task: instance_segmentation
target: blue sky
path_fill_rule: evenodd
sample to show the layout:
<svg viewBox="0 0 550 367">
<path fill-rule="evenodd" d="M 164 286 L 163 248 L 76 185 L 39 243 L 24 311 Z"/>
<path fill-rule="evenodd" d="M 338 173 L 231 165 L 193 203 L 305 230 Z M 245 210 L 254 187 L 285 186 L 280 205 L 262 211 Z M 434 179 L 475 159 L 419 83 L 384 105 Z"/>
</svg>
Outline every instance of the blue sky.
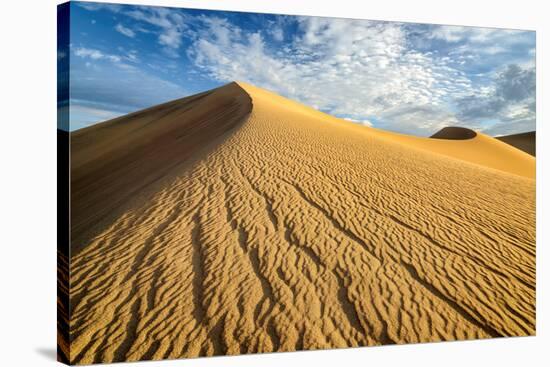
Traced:
<svg viewBox="0 0 550 367">
<path fill-rule="evenodd" d="M 535 130 L 535 32 L 481 28 L 312 17 L 306 17 L 76 2 L 71 4 L 70 49 L 58 51 L 58 61 L 70 60 L 70 129 L 74 130 L 137 110 L 220 86 L 234 80 L 246 81 L 336 116 L 374 127 L 421 136 L 429 136 L 444 126 L 455 125 L 470 127 L 491 135 L 500 135 Z"/>
</svg>

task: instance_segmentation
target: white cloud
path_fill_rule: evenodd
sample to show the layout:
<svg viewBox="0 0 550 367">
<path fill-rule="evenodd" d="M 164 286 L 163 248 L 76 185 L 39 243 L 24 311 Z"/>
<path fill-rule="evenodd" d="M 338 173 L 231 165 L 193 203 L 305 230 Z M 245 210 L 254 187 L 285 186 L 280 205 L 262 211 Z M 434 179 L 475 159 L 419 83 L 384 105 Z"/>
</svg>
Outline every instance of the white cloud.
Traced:
<svg viewBox="0 0 550 367">
<path fill-rule="evenodd" d="M 494 87 L 487 93 L 483 95 L 471 95 L 458 101 L 459 115 L 471 120 L 482 119 L 498 120 L 482 130 L 487 133 L 494 135 L 503 135 L 520 132 L 536 130 L 536 79 L 534 66 L 525 68 L 512 63 L 495 75 Z"/>
<path fill-rule="evenodd" d="M 140 8 L 128 11 L 124 14 L 134 19 L 148 24 L 158 28 L 159 32 L 158 40 L 159 44 L 165 47 L 166 54 L 172 57 L 179 57 L 177 51 L 181 45 L 183 36 L 188 27 L 187 26 L 183 15 L 168 8 L 154 7 L 138 7 Z M 150 31 L 142 28 L 141 28 L 145 33 Z"/>
<path fill-rule="evenodd" d="M 449 60 L 409 49 L 404 28 L 402 24 L 320 18 L 300 18 L 299 26 L 304 34 L 292 42 L 286 53 L 275 53 L 267 47 L 265 41 L 260 33 L 245 34 L 241 29 L 222 20 L 203 22 L 204 30 L 187 52 L 197 65 L 214 78 L 221 81 L 244 80 L 335 115 L 362 121 L 368 116 L 387 117 L 386 127 L 393 130 L 430 135 L 429 128 L 438 128 L 443 123 L 456 123 L 446 105 L 449 98 L 455 98 L 470 93 L 472 89 L 471 81 L 461 72 L 450 67 Z M 416 129 L 412 120 L 413 115 L 423 127 Z"/>
<path fill-rule="evenodd" d="M 416 105 L 412 104 L 400 105 L 382 112 L 379 117 L 383 122 L 379 127 L 386 129 L 398 131 L 406 133 L 413 133 L 419 135 L 430 136 L 441 129 L 447 126 L 459 126 L 464 124 L 458 120 L 455 115 L 444 108 L 427 104 Z M 470 128 L 477 129 L 477 126 L 470 126 Z"/>
<path fill-rule="evenodd" d="M 89 116 L 98 120 L 105 120 L 113 118 L 120 114 L 120 112 L 107 110 L 98 108 L 95 108 L 80 104 L 77 102 L 75 102 L 70 104 L 70 110 L 72 114 L 76 113 L 77 114 L 85 114 Z"/>
<path fill-rule="evenodd" d="M 121 62 L 116 64 L 117 68 L 103 68 L 91 66 L 84 71 L 77 68 L 71 69 L 71 84 L 70 121 L 72 130 L 86 126 L 134 111 L 171 100 L 189 95 L 189 91 L 175 83 L 168 81 L 135 66 Z"/>
<path fill-rule="evenodd" d="M 521 31 L 492 28 L 469 27 L 459 26 L 448 26 L 433 26 L 431 31 L 428 35 L 429 38 L 443 40 L 450 43 L 460 42 L 466 40 L 470 43 L 483 43 L 494 42 L 495 38 L 509 38 L 512 36 L 523 33 Z"/>
<path fill-rule="evenodd" d="M 120 33 L 126 36 L 131 38 L 135 37 L 135 32 L 131 29 L 126 27 L 119 23 L 115 26 L 115 30 Z"/>
<path fill-rule="evenodd" d="M 137 21 L 145 23 L 153 26 L 158 29 L 153 30 L 147 29 L 138 24 L 133 30 L 120 24 L 115 27 L 117 31 L 129 37 L 135 37 L 135 32 L 150 33 L 158 33 L 158 40 L 159 44 L 165 47 L 166 54 L 172 57 L 178 57 L 177 51 L 181 45 L 184 31 L 188 29 L 182 14 L 169 8 L 146 6 L 133 6 L 131 7 L 115 4 L 78 3 L 78 5 L 90 11 L 95 11 L 103 9 L 108 10 L 114 13 L 125 15 Z"/>
<path fill-rule="evenodd" d="M 356 123 L 370 127 L 374 126 L 373 125 L 370 121 L 365 119 L 361 120 L 354 119 L 346 117 L 344 117 L 345 120 Z"/>
<path fill-rule="evenodd" d="M 128 60 L 134 62 L 138 62 L 139 60 L 137 54 L 139 53 L 135 50 L 130 50 L 126 56 Z"/>
<path fill-rule="evenodd" d="M 89 11 L 108 10 L 112 12 L 117 13 L 121 11 L 123 5 L 115 4 L 94 3 L 92 2 L 76 2 L 76 5 Z"/>
<path fill-rule="evenodd" d="M 73 49 L 73 52 L 76 56 L 84 58 L 89 58 L 93 60 L 106 60 L 110 61 L 114 63 L 118 63 L 122 60 L 120 56 L 110 54 L 106 54 L 99 50 L 82 47 L 77 47 Z"/>
<path fill-rule="evenodd" d="M 96 60 L 104 57 L 103 53 L 101 51 L 92 49 L 84 48 L 75 48 L 74 51 L 75 55 L 83 58 L 88 57 Z"/>
<path fill-rule="evenodd" d="M 279 42 L 283 41 L 284 39 L 284 32 L 282 28 L 272 28 L 269 32 L 274 39 Z"/>
<path fill-rule="evenodd" d="M 88 10 L 103 8 L 131 18 L 134 22 L 131 29 L 124 27 L 116 30 L 122 33 L 126 30 L 155 34 L 164 54 L 175 59 L 184 51 L 199 70 L 207 76 L 221 82 L 243 80 L 335 115 L 358 121 L 375 121 L 375 126 L 406 133 L 430 135 L 445 125 L 465 125 L 469 127 L 483 127 L 479 117 L 487 112 L 486 107 L 498 108 L 498 113 L 490 116 L 495 121 L 525 121 L 535 121 L 529 110 L 511 103 L 504 107 L 499 105 L 494 97 L 496 68 L 513 63 L 524 69 L 534 69 L 534 38 L 532 32 L 452 26 L 431 26 L 344 19 L 278 16 L 255 30 L 245 29 L 220 16 L 193 16 L 169 8 L 151 7 L 107 7 L 91 5 Z M 110 60 L 122 68 L 132 69 L 132 64 L 138 62 L 137 55 L 121 51 L 121 55 L 108 55 L 98 50 L 80 49 L 74 53 L 91 60 Z M 184 38 L 192 45 L 181 51 Z M 286 27 L 289 22 L 294 23 L 290 29 Z"/>
<path fill-rule="evenodd" d="M 464 35 L 464 31 L 462 27 L 436 27 L 432 32 L 431 37 L 436 39 L 440 39 L 449 42 L 457 42 L 463 39 Z"/>
<path fill-rule="evenodd" d="M 159 43 L 168 47 L 175 49 L 179 48 L 181 44 L 181 31 L 174 27 L 170 28 L 167 28 L 159 37 Z"/>
</svg>

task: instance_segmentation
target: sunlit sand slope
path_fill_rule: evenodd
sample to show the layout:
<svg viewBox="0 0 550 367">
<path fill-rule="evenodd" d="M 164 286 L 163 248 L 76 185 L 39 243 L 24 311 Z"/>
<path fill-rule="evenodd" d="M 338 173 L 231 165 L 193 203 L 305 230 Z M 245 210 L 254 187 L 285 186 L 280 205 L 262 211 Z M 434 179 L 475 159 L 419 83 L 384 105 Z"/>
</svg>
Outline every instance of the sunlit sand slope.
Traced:
<svg viewBox="0 0 550 367">
<path fill-rule="evenodd" d="M 431 152 L 444 155 L 461 160 L 510 173 L 535 179 L 535 159 L 530 155 L 510 145 L 484 134 L 470 130 L 461 128 L 444 128 L 429 139 L 424 138 L 398 134 L 380 130 L 376 131 L 379 136 L 384 137 L 392 141 L 396 142 L 416 148 L 427 150 Z"/>
<path fill-rule="evenodd" d="M 490 165 L 456 158 L 461 141 L 410 138 L 344 122 L 242 82 L 234 91 L 242 102 L 251 97 L 253 111 L 214 146 L 198 154 L 194 160 L 169 169 L 161 179 L 138 193 L 116 210 L 119 214 L 85 240 L 81 250 L 73 255 L 71 267 L 72 329 L 71 361 L 78 363 L 170 358 L 390 344 L 535 334 L 535 189 L 534 172 L 517 173 L 516 161 L 509 157 L 510 167 Z M 487 136 L 467 149 L 506 151 Z M 446 143 L 451 152 L 442 152 Z"/>
</svg>

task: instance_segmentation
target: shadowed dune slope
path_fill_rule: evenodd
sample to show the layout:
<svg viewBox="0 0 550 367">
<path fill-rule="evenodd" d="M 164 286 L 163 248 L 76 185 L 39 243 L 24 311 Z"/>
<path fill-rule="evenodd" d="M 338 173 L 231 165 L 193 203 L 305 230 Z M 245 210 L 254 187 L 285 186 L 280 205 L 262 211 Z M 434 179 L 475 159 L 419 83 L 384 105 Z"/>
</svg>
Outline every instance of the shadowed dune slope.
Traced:
<svg viewBox="0 0 550 367">
<path fill-rule="evenodd" d="M 71 222 L 73 251 L 78 251 L 83 243 L 82 238 L 101 221 L 105 221 L 105 216 L 112 218 L 114 210 L 140 190 L 145 188 L 155 181 L 160 179 L 175 166 L 180 165 L 216 139 L 232 129 L 251 112 L 251 98 L 234 82 L 218 89 L 173 101 L 79 130 L 71 134 Z"/>
<path fill-rule="evenodd" d="M 226 86 L 227 101 L 242 101 L 242 89 L 252 100 L 251 113 L 222 139 L 180 165 L 163 168 L 163 178 L 132 194 L 93 235 L 81 236 L 84 247 L 71 258 L 71 361 L 85 363 L 203 356 L 527 335 L 535 334 L 535 189 L 534 172 L 518 167 L 533 158 L 497 140 L 479 134 L 465 141 L 408 137 L 348 123 L 248 84 Z M 217 125 L 211 122 L 229 113 L 223 108 L 188 121 L 187 114 L 202 97 L 182 109 L 173 107 L 182 124 L 207 124 L 202 134 L 215 140 Z M 121 130 L 147 118 L 152 128 L 141 139 L 153 138 L 156 124 L 162 125 L 162 114 L 152 119 L 146 114 L 122 119 Z M 117 161 L 122 151 L 103 152 L 104 159 Z M 141 173 L 147 177 L 157 168 L 150 162 Z M 509 165 L 488 156 L 505 154 Z M 89 143 L 87 150 L 104 143 L 103 138 Z M 244 103 L 228 102 L 226 108 L 236 109 Z M 82 167 L 81 175 L 99 179 Z M 105 125 L 108 130 L 119 128 L 115 121 Z M 478 149 L 478 156 L 464 152 Z M 186 149 L 169 145 L 179 153 Z M 110 196 L 118 196 L 121 185 Z"/>
<path fill-rule="evenodd" d="M 536 156 L 536 131 L 531 131 L 533 132 L 529 132 L 511 135 L 506 136 L 502 136 L 495 138 L 513 146 L 516 148 L 521 150 L 533 156 Z"/>
</svg>

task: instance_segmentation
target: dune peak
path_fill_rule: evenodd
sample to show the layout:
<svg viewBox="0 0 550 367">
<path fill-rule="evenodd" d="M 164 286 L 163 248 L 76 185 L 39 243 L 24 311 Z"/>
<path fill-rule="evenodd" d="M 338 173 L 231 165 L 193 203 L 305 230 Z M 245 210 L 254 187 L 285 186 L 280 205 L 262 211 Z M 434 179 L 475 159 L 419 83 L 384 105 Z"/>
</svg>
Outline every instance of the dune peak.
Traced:
<svg viewBox="0 0 550 367">
<path fill-rule="evenodd" d="M 475 131 L 467 128 L 455 126 L 448 126 L 450 127 L 445 127 L 440 130 L 431 136 L 429 137 L 435 139 L 460 140 L 465 140 L 474 138 L 478 135 Z"/>
</svg>

